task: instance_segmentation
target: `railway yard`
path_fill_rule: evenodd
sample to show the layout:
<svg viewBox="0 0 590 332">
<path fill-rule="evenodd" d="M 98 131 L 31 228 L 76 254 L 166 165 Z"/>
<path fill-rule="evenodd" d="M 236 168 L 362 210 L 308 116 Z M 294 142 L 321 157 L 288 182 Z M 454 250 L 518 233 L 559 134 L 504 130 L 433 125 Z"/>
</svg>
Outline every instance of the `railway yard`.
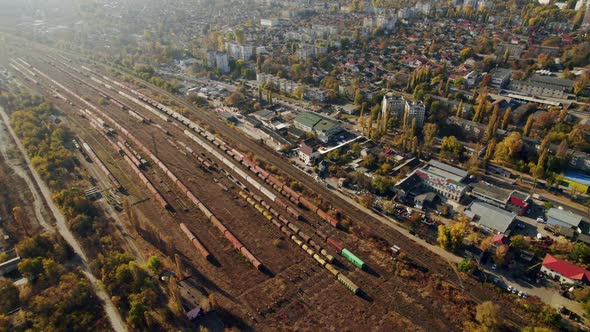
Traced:
<svg viewBox="0 0 590 332">
<path fill-rule="evenodd" d="M 11 72 L 21 84 L 45 96 L 62 112 L 63 120 L 78 136 L 72 147 L 79 155 L 100 168 L 102 174 L 95 184 L 115 209 L 121 210 L 122 202 L 127 199 L 140 219 L 158 231 L 165 242 L 172 245 L 192 267 L 196 281 L 207 291 L 219 294 L 219 304 L 234 316 L 236 326 L 266 329 L 304 329 L 357 330 L 370 327 L 374 330 L 423 330 L 428 331 L 459 330 L 472 313 L 462 309 L 490 299 L 507 304 L 502 306 L 505 319 L 520 327 L 525 322 L 509 303 L 510 299 L 470 279 L 463 279 L 451 265 L 405 236 L 383 224 L 343 201 L 289 164 L 287 160 L 260 144 L 249 140 L 217 119 L 211 110 L 193 108 L 183 100 L 146 83 L 134 84 L 124 82 L 105 66 L 47 49 L 35 52 L 15 48 L 9 59 L 0 59 L 0 64 Z M 314 192 L 325 201 L 320 204 L 285 185 L 284 176 L 300 181 L 308 192 Z M 272 174 L 254 159 L 275 166 L 283 175 Z M 343 227 L 340 215 L 352 220 L 351 227 Z M 399 258 L 392 255 L 391 246 L 400 247 Z"/>
</svg>

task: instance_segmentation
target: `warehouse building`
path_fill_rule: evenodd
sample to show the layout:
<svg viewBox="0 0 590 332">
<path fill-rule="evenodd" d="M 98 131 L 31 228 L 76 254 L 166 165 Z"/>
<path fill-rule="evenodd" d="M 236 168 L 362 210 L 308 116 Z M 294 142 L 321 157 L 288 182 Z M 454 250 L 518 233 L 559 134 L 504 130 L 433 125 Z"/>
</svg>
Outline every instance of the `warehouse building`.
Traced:
<svg viewBox="0 0 590 332">
<path fill-rule="evenodd" d="M 420 169 L 416 170 L 416 174 L 420 177 L 425 185 L 435 192 L 448 199 L 459 202 L 466 190 L 467 186 L 462 183 L 468 175 L 466 171 L 432 159 L 427 165 Z"/>
<path fill-rule="evenodd" d="M 342 126 L 335 121 L 311 112 L 301 112 L 294 120 L 294 126 L 298 129 L 302 130 L 306 132 L 312 132 L 317 134 L 319 140 L 326 143 L 336 134 L 342 131 Z"/>
<path fill-rule="evenodd" d="M 516 190 L 512 190 L 504 189 L 481 182 L 472 184 L 471 196 L 495 206 L 511 211 L 519 215 L 524 215 L 529 205 L 528 202 L 530 195 Z"/>
<path fill-rule="evenodd" d="M 546 213 L 547 219 L 547 224 L 554 226 L 554 225 L 561 226 L 569 228 L 575 228 L 579 233 L 581 232 L 579 226 L 582 220 L 582 217 L 573 213 L 572 212 L 556 208 L 552 208 Z"/>
<path fill-rule="evenodd" d="M 474 201 L 469 207 L 464 214 L 478 224 L 482 228 L 491 233 L 497 233 L 506 234 L 511 227 L 516 218 L 516 214 L 502 209 L 496 206 L 491 205 L 484 202 Z"/>
</svg>

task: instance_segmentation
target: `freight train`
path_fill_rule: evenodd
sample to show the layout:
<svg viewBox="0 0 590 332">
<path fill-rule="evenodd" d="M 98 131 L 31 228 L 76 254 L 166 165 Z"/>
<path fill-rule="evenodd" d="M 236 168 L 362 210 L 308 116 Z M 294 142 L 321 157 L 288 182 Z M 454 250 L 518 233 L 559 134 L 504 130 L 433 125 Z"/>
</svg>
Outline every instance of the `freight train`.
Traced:
<svg viewBox="0 0 590 332">
<path fill-rule="evenodd" d="M 308 200 L 299 193 L 293 190 L 287 185 L 265 170 L 240 152 L 232 148 L 228 144 L 181 114 L 160 103 L 125 85 L 106 76 L 102 77 L 120 88 L 124 89 L 134 95 L 140 100 L 154 107 L 180 122 L 205 139 L 242 164 L 264 181 L 273 186 L 273 188 L 282 194 L 295 204 L 304 206 L 317 215 L 333 227 L 337 228 L 340 224 L 337 220 Z M 302 218 L 299 212 L 293 209 L 262 185 L 255 179 L 247 174 L 230 160 L 226 158 L 197 136 L 188 130 L 183 132 L 209 152 L 261 192 L 273 202 L 287 211 L 293 217 L 298 220 Z M 324 240 L 335 248 L 337 252 L 359 268 L 363 269 L 365 265 L 363 261 L 339 244 L 334 238 L 325 236 Z"/>
<path fill-rule="evenodd" d="M 124 127 L 118 122 L 114 121 L 111 117 L 83 98 L 34 67 L 33 70 L 86 105 L 96 113 L 93 117 L 101 116 L 113 125 L 121 134 L 125 136 L 144 152 L 172 181 L 203 213 L 207 218 L 257 270 L 262 271 L 264 267 L 262 263 L 234 236 L 232 232 L 225 227 L 218 219 L 174 174 L 169 170 L 167 166 L 163 163 L 148 149 Z M 153 194 L 158 198 L 158 194 L 162 199 L 159 203 L 163 206 L 169 208 L 168 203 L 159 195 L 156 190 Z M 128 156 L 126 160 L 133 166 L 135 165 Z M 138 173 L 139 176 L 145 178 L 142 173 Z M 140 169 L 134 167 L 137 173 Z M 147 186 L 148 181 L 144 181 Z"/>
<path fill-rule="evenodd" d="M 334 257 L 325 250 L 308 235 L 269 206 L 266 202 L 256 195 L 244 191 L 240 191 L 239 195 L 263 215 L 264 217 L 278 228 L 299 247 L 303 249 L 308 254 L 319 264 L 335 276 L 339 282 L 340 282 L 352 292 L 357 295 L 361 289 L 353 282 L 334 267 L 331 263 L 334 263 Z M 337 247 L 342 248 L 338 241 L 329 236 L 327 243 L 339 246 Z M 325 259 L 316 253 L 313 249 L 322 254 Z M 349 253 L 347 249 L 342 249 L 341 252 L 345 251 Z M 351 254 L 353 256 L 360 261 L 357 257 Z"/>
</svg>

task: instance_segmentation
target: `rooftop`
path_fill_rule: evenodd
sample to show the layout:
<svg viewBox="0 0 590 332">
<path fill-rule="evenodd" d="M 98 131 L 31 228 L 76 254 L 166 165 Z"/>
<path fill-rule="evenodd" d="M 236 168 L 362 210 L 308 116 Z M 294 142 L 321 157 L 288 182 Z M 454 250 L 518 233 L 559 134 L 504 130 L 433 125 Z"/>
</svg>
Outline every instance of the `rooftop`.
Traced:
<svg viewBox="0 0 590 332">
<path fill-rule="evenodd" d="M 586 282 L 590 281 L 590 272 L 579 267 L 573 264 L 566 261 L 561 260 L 549 254 L 547 254 L 544 259 L 542 265 L 547 268 L 558 273 L 567 278 Z"/>
<path fill-rule="evenodd" d="M 306 127 L 312 128 L 317 131 L 324 132 L 329 131 L 340 125 L 332 120 L 311 112 L 301 112 L 295 119 L 294 121 L 297 122 Z"/>
<path fill-rule="evenodd" d="M 472 218 L 479 217 L 478 223 L 488 228 L 501 233 L 505 233 L 516 218 L 516 214 L 491 205 L 483 202 L 475 201 L 470 205 L 468 210 L 465 211 L 465 215 Z"/>
<path fill-rule="evenodd" d="M 567 224 L 571 225 L 573 227 L 578 227 L 582 219 L 582 217 L 573 213 L 569 211 L 563 210 L 556 208 L 551 208 L 547 213 L 547 217 L 555 219 Z"/>
<path fill-rule="evenodd" d="M 436 160 L 432 160 L 421 170 L 428 173 L 459 183 L 464 180 L 468 173 L 465 171 L 447 164 L 445 164 Z"/>
<path fill-rule="evenodd" d="M 487 183 L 478 182 L 480 183 L 475 183 L 471 185 L 473 188 L 472 192 L 479 194 L 483 196 L 487 196 L 499 201 L 503 202 L 507 202 L 511 196 L 512 191 L 486 184 Z"/>
</svg>

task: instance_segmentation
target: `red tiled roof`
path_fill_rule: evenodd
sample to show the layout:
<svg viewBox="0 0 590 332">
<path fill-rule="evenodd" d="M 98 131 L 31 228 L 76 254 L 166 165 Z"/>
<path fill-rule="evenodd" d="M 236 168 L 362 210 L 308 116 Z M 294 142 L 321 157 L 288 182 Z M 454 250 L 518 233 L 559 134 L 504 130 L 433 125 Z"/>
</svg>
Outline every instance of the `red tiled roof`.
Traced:
<svg viewBox="0 0 590 332">
<path fill-rule="evenodd" d="M 528 204 L 524 201 L 520 199 L 517 197 L 512 196 L 511 198 L 510 196 L 510 202 L 515 205 L 521 207 L 526 207 Z"/>
<path fill-rule="evenodd" d="M 590 282 L 590 271 L 585 270 L 573 264 L 566 261 L 561 260 L 549 254 L 547 254 L 544 259 L 542 265 L 547 268 L 560 274 L 565 277 L 573 280 L 577 280 L 586 282 Z"/>
<path fill-rule="evenodd" d="M 503 234 L 495 234 L 493 237 L 492 242 L 499 245 L 507 244 L 510 242 L 508 238 Z"/>
</svg>

